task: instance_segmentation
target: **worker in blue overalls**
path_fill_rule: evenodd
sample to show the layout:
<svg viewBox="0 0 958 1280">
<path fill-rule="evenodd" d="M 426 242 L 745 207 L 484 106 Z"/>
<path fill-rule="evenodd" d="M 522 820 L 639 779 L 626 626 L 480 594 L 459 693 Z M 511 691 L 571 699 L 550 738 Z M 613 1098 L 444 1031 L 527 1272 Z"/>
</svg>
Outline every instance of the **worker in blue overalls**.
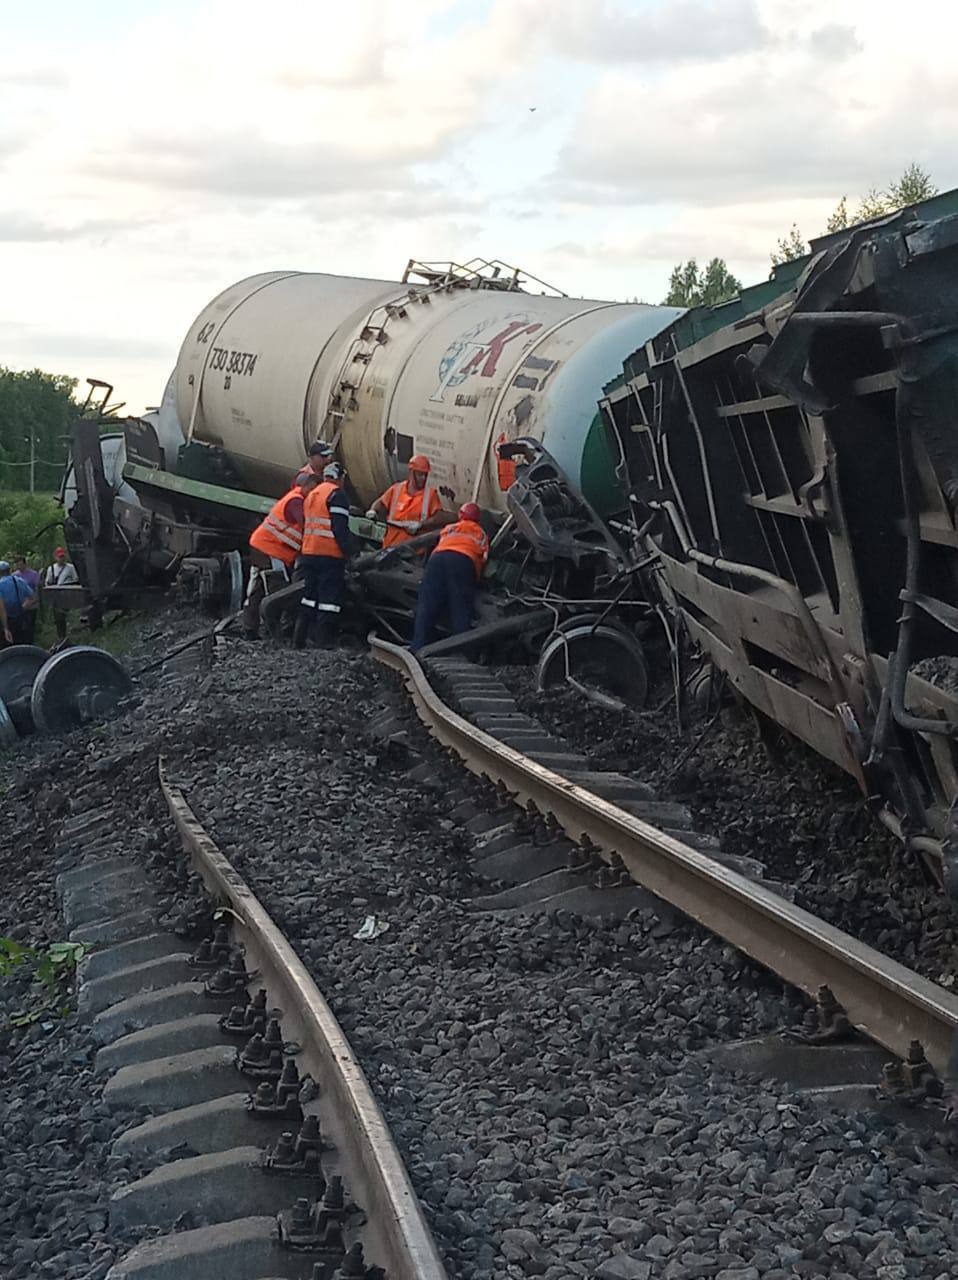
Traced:
<svg viewBox="0 0 958 1280">
<path fill-rule="evenodd" d="M 458 520 L 443 529 L 436 547 L 426 566 L 418 595 L 411 649 L 414 653 L 428 643 L 439 615 L 445 610 L 448 617 L 450 634 L 460 634 L 472 626 L 476 586 L 488 558 L 489 541 L 479 522 L 481 513 L 477 504 L 470 502 L 460 507 Z"/>
</svg>

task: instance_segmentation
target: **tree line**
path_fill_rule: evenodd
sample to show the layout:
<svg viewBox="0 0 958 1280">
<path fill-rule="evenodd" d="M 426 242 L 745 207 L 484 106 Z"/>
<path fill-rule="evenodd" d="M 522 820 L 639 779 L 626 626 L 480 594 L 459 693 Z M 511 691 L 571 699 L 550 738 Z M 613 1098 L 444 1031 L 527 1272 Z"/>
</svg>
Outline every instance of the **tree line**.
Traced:
<svg viewBox="0 0 958 1280">
<path fill-rule="evenodd" d="M 872 188 L 862 196 L 854 213 L 850 210 L 847 196 L 842 196 L 826 224 L 825 233 L 842 231 L 858 223 L 890 214 L 938 194 L 938 189 L 927 172 L 916 162 L 907 166 L 900 177 L 883 189 Z M 742 284 L 731 272 L 723 259 L 715 257 L 702 267 L 695 258 L 676 265 L 670 276 L 668 292 L 661 305 L 683 307 L 712 306 L 729 300 L 741 292 Z M 779 239 L 770 256 L 773 267 L 804 256 L 811 250 L 797 224 L 793 224 L 788 233 Z"/>
<path fill-rule="evenodd" d="M 0 366 L 0 489 L 51 492 L 58 490 L 68 454 L 70 427 L 80 409 L 73 396 L 77 383 L 77 379 L 46 373 L 40 370 L 16 371 Z"/>
</svg>

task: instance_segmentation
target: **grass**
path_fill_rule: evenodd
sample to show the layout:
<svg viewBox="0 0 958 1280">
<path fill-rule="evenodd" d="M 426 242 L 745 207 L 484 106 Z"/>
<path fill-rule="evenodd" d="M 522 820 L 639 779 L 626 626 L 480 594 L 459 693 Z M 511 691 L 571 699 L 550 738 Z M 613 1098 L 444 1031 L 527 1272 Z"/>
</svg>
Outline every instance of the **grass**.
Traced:
<svg viewBox="0 0 958 1280">
<path fill-rule="evenodd" d="M 92 630 L 80 621 L 82 615 L 77 611 L 67 613 L 67 642 L 72 645 L 92 645 L 103 649 L 117 657 L 121 657 L 129 652 L 137 638 L 137 627 L 143 616 L 136 612 L 118 612 L 108 613 L 98 630 Z M 48 650 L 59 642 L 50 605 L 41 603 L 37 618 L 33 643 Z"/>
<path fill-rule="evenodd" d="M 125 655 L 131 648 L 136 638 L 136 628 L 139 618 L 136 613 L 118 612 L 107 615 L 100 627 L 94 631 L 79 622 L 79 613 L 68 613 L 67 639 L 72 645 L 93 645 L 103 649 L 117 657 Z M 48 607 L 42 605 L 37 622 L 34 643 L 48 649 L 58 642 L 52 612 Z"/>
<path fill-rule="evenodd" d="M 65 1015 L 71 1011 L 65 1002 L 68 998 L 76 966 L 87 950 L 84 944 L 75 942 L 54 942 L 42 950 L 23 945 L 9 937 L 0 937 L 0 979 L 22 969 L 33 979 L 33 989 L 24 1008 L 17 1011 L 8 1019 L 7 1027 L 26 1027 L 55 1011 Z"/>
<path fill-rule="evenodd" d="M 52 561 L 54 547 L 63 543 L 62 521 L 63 510 L 54 494 L 5 491 L 0 494 L 0 558 L 13 562 L 15 555 L 26 555 L 29 565 L 43 574 Z M 108 616 L 98 630 L 92 631 L 80 623 L 78 613 L 68 613 L 68 640 L 74 644 L 90 644 L 104 649 L 118 657 L 128 652 L 135 638 L 136 614 L 116 613 Z M 51 609 L 42 603 L 36 626 L 34 643 L 48 650 L 58 641 Z"/>
</svg>

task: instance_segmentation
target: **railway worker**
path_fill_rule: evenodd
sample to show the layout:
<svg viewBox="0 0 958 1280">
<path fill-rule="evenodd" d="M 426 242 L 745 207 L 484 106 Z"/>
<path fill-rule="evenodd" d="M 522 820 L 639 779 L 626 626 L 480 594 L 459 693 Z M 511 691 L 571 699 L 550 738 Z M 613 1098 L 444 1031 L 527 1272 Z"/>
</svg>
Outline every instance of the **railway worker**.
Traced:
<svg viewBox="0 0 958 1280">
<path fill-rule="evenodd" d="M 322 473 L 326 465 L 334 460 L 334 449 L 332 445 L 322 441 L 315 441 L 309 448 L 306 463 L 302 469 L 314 471 L 318 481 L 322 482 Z"/>
<path fill-rule="evenodd" d="M 250 575 L 242 619 L 244 637 L 253 640 L 259 638 L 260 607 L 268 589 L 268 573 L 280 572 L 286 583 L 290 582 L 294 564 L 302 549 L 305 514 L 305 497 L 322 482 L 314 471 L 307 469 L 298 474 L 292 488 L 275 503 L 268 514 L 250 536 L 251 560 Z"/>
<path fill-rule="evenodd" d="M 342 485 L 346 470 L 335 460 L 324 467 L 322 482 L 311 490 L 305 501 L 305 520 L 301 562 L 304 579 L 304 588 L 293 638 L 295 648 L 303 648 L 308 639 L 318 647 L 326 647 L 336 635 L 345 589 L 345 569 L 352 550 L 348 500 Z"/>
<path fill-rule="evenodd" d="M 366 513 L 368 518 L 386 521 L 388 528 L 382 544 L 383 551 L 417 535 L 438 528 L 445 520 L 439 496 L 430 483 L 431 464 L 425 455 L 415 455 L 409 460 L 406 480 L 391 485 Z"/>
<path fill-rule="evenodd" d="M 62 547 L 57 547 L 54 552 L 54 562 L 47 568 L 43 581 L 43 587 L 76 585 L 79 581 L 75 566 L 68 560 L 66 550 Z M 66 637 L 67 629 L 67 614 L 65 610 L 58 610 L 54 605 L 53 616 L 58 640 L 62 640 Z"/>
<path fill-rule="evenodd" d="M 460 507 L 458 520 L 443 529 L 436 547 L 426 566 L 418 596 L 411 649 L 415 652 L 429 642 L 435 623 L 444 609 L 448 616 L 450 635 L 466 632 L 472 624 L 476 586 L 488 558 L 489 541 L 479 522 L 481 513 L 477 504 L 469 502 Z"/>
<path fill-rule="evenodd" d="M 10 564 L 5 560 L 0 560 L 0 601 L 4 607 L 3 626 L 4 638 L 8 644 L 28 644 L 28 625 L 27 616 L 30 611 L 36 608 L 37 596 L 25 582 L 11 573 Z"/>
</svg>

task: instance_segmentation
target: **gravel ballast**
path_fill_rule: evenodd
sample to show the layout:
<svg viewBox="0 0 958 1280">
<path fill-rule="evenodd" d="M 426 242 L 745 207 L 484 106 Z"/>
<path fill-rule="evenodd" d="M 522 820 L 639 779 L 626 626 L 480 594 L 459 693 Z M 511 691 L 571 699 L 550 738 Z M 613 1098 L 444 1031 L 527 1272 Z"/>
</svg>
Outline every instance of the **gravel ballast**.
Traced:
<svg viewBox="0 0 958 1280">
<path fill-rule="evenodd" d="M 613 712 L 599 708 L 570 688 L 537 692 L 532 668 L 510 667 L 497 672 L 512 691 L 522 709 L 592 758 L 595 767 L 616 768 L 653 786 L 660 799 L 686 803 L 695 815 L 697 830 L 720 835 L 724 852 L 760 860 L 770 878 L 791 887 L 795 903 L 947 988 L 958 987 L 958 928 L 954 906 L 924 875 L 917 858 L 882 826 L 850 777 L 783 732 L 770 748 L 761 740 L 754 720 L 745 708 L 728 704 L 713 718 L 687 712 L 688 727 L 677 729 L 675 710 L 664 685 L 653 690 L 648 710 Z"/>
<path fill-rule="evenodd" d="M 141 704 L 108 726 L 25 749 L 32 776 L 54 778 L 66 760 L 73 780 L 108 778 L 111 793 L 155 824 L 150 856 L 159 868 L 167 857 L 153 769 L 162 749 L 170 775 L 295 945 L 340 1018 L 382 1104 L 452 1276 L 689 1280 L 801 1276 L 946 1277 L 958 1273 L 958 1236 L 952 1219 L 955 1170 L 935 1141 L 892 1123 L 880 1110 L 843 1115 L 823 1110 L 780 1084 L 717 1071 L 708 1063 L 708 1047 L 795 1021 L 797 1005 L 777 984 L 699 928 L 645 911 L 634 921 L 587 922 L 572 916 L 492 916 L 469 910 L 468 898 L 490 887 L 474 883 L 467 863 L 473 838 L 450 816 L 463 800 L 483 793 L 413 730 L 416 754 L 367 730 L 390 686 L 360 650 L 305 654 L 228 640 L 213 666 L 150 679 Z M 389 928 L 370 942 L 353 938 L 369 914 Z M 117 1176 L 99 1152 L 99 1205 Z M 434 777 L 416 784 L 406 774 L 422 757 L 434 763 Z M 70 1087 L 79 1089 L 83 1067 L 69 1063 Z M 139 787 L 146 797 L 140 810 L 129 795 Z"/>
<path fill-rule="evenodd" d="M 102 1081 L 93 1076 L 96 1046 L 88 1026 L 77 1017 L 73 993 L 57 990 L 54 1000 L 35 977 L 35 965 L 22 963 L 0 981 L 0 1065 L 4 1086 L 0 1100 L 0 1274 L 7 1280 L 44 1276 L 82 1280 L 102 1280 L 114 1259 L 118 1245 L 108 1234 L 108 1201 L 113 1188 L 134 1176 L 127 1163 L 111 1156 L 112 1142 L 140 1113 L 111 1110 L 102 1101 Z M 5 891 L 0 906 L 0 934 L 41 953 L 68 937 L 56 901 L 53 833 L 60 818 L 79 811 L 140 790 L 129 776 L 122 780 L 119 797 L 112 778 L 98 769 L 98 755 L 83 751 L 75 734 L 73 744 L 47 744 L 7 791 L 0 868 Z M 127 816 L 125 846 L 148 858 L 158 832 L 141 814 L 150 801 L 149 793 L 141 790 L 141 805 L 124 805 Z"/>
</svg>

